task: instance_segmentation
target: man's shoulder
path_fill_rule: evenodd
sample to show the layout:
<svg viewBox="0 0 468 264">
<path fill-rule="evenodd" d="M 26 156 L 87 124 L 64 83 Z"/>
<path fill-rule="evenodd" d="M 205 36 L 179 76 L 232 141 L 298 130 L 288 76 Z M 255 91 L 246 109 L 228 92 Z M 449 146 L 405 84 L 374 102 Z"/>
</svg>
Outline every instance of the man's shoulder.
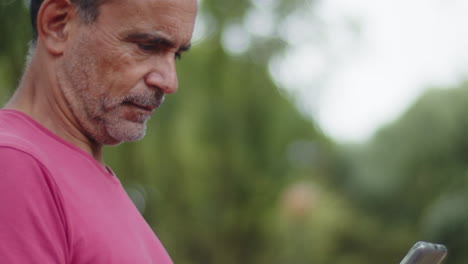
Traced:
<svg viewBox="0 0 468 264">
<path fill-rule="evenodd" d="M 5 154 L 8 154 L 12 152 L 19 152 L 31 157 L 37 158 L 39 155 L 37 147 L 30 139 L 24 138 L 18 135 L 13 134 L 9 132 L 5 133 L 5 132 L 0 130 L 0 154 L 3 154 L 1 158 L 5 158 Z"/>
<path fill-rule="evenodd" d="M 9 186 L 16 189 L 21 192 L 22 188 L 18 187 L 26 184 L 32 186 L 38 186 L 38 183 L 42 182 L 48 173 L 43 164 L 39 161 L 31 154 L 16 148 L 0 146 L 0 177 L 2 181 L 2 187 Z"/>
<path fill-rule="evenodd" d="M 40 133 L 31 126 L 28 123 L 21 115 L 12 111 L 0 110 L 0 149 L 2 149 L 2 152 L 10 152 L 11 150 L 15 150 L 21 152 L 37 159 L 39 155 L 40 156 L 44 154 L 39 147 L 37 143 L 40 137 Z"/>
<path fill-rule="evenodd" d="M 54 261 L 48 258 L 57 251 L 61 252 L 68 249 L 63 241 L 66 241 L 66 226 L 60 192 L 54 181 L 42 164 L 30 154 L 15 148 L 0 146 L 0 216 L 1 222 L 0 229 L 2 245 L 0 247 L 0 263 L 65 263 L 65 261 Z"/>
<path fill-rule="evenodd" d="M 0 144 L 0 166 L 4 171 L 6 167 L 7 168 L 12 168 L 18 166 L 24 166 L 28 164 L 32 164 L 41 166 L 41 163 L 31 154 L 21 149 L 13 147 L 7 146 L 1 146 Z"/>
</svg>

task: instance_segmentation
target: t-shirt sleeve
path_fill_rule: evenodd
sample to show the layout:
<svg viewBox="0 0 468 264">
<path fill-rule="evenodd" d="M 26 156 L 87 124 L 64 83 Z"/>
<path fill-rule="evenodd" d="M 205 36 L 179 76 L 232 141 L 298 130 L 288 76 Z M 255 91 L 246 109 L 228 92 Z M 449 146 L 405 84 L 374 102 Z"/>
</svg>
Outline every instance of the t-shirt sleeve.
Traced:
<svg viewBox="0 0 468 264">
<path fill-rule="evenodd" d="M 9 263 L 13 264 L 20 263 L 68 263 L 68 248 L 66 227 L 64 215 L 58 191 L 54 182 L 43 165 L 30 155 L 19 150 L 0 146 L 0 263 Z"/>
</svg>

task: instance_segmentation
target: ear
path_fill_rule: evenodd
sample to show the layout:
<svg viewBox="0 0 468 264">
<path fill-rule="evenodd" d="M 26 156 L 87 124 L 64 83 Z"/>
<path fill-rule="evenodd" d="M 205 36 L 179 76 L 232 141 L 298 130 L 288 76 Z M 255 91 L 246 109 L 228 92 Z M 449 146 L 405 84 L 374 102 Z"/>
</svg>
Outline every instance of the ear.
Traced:
<svg viewBox="0 0 468 264">
<path fill-rule="evenodd" d="M 42 41 L 47 50 L 54 55 L 61 55 L 64 51 L 66 42 L 69 37 L 70 25 L 75 17 L 75 10 L 70 0 L 44 0 L 38 12 L 37 20 L 38 40 Z"/>
</svg>

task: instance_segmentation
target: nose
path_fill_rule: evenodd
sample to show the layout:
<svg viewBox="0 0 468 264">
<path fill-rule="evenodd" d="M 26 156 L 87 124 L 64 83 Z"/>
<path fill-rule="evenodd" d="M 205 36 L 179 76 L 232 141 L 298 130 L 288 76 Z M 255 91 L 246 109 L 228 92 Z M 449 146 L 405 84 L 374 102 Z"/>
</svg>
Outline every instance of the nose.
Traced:
<svg viewBox="0 0 468 264">
<path fill-rule="evenodd" d="M 155 65 L 145 77 L 145 81 L 146 85 L 160 89 L 163 93 L 167 94 L 171 94 L 176 92 L 178 88 L 178 82 L 176 69 L 175 62 L 173 58 L 169 60 L 158 60 L 154 65 Z"/>
</svg>

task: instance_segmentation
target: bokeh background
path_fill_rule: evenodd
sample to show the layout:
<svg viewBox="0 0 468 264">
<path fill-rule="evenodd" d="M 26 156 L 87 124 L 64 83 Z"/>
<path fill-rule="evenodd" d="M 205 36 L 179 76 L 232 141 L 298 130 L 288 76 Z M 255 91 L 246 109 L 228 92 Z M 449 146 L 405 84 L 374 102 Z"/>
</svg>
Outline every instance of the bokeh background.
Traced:
<svg viewBox="0 0 468 264">
<path fill-rule="evenodd" d="M 468 84 L 459 75 L 444 87 L 427 76 L 426 82 L 412 82 L 422 93 L 415 93 L 414 100 L 372 135 L 355 141 L 341 138 L 325 128 L 327 123 L 316 120 L 327 118 L 314 100 L 327 92 L 327 81 L 342 82 L 347 75 L 333 74 L 339 67 L 338 59 L 359 52 L 357 44 L 368 22 L 359 19 L 359 12 L 348 18 L 345 11 L 334 15 L 341 22 L 329 25 L 324 19 L 326 10 L 353 10 L 353 6 L 338 4 L 322 9 L 324 1 L 302 0 L 202 0 L 200 4 L 200 12 L 192 50 L 178 64 L 180 91 L 169 97 L 150 122 L 147 135 L 143 141 L 106 148 L 106 161 L 116 172 L 132 200 L 166 246 L 175 263 L 182 264 L 286 263 L 349 264 L 398 263 L 414 242 L 423 240 L 446 244 L 449 249 L 448 264 L 463 264 L 468 260 L 468 191 Z M 0 0 L 0 103 L 5 103 L 14 91 L 23 70 L 25 54 L 31 33 L 26 0 Z M 385 79 L 394 80 L 400 75 L 420 75 L 417 66 L 409 72 L 403 60 L 395 65 L 404 71 L 386 75 L 372 90 L 363 88 L 352 93 L 334 93 L 333 98 L 367 94 L 399 88 L 388 84 Z M 363 126 L 351 114 L 354 108 L 349 106 L 341 115 L 348 128 Z M 400 6 L 382 6 L 396 11 L 411 7 L 417 12 L 410 12 L 415 21 L 425 5 L 408 5 L 402 1 Z M 369 120 L 382 103 L 367 98 Z M 456 41 L 429 34 L 439 42 Z M 385 63 L 376 59 L 374 68 Z M 454 23 L 454 28 L 466 26 Z M 425 55 L 435 58 L 434 52 Z"/>
</svg>

